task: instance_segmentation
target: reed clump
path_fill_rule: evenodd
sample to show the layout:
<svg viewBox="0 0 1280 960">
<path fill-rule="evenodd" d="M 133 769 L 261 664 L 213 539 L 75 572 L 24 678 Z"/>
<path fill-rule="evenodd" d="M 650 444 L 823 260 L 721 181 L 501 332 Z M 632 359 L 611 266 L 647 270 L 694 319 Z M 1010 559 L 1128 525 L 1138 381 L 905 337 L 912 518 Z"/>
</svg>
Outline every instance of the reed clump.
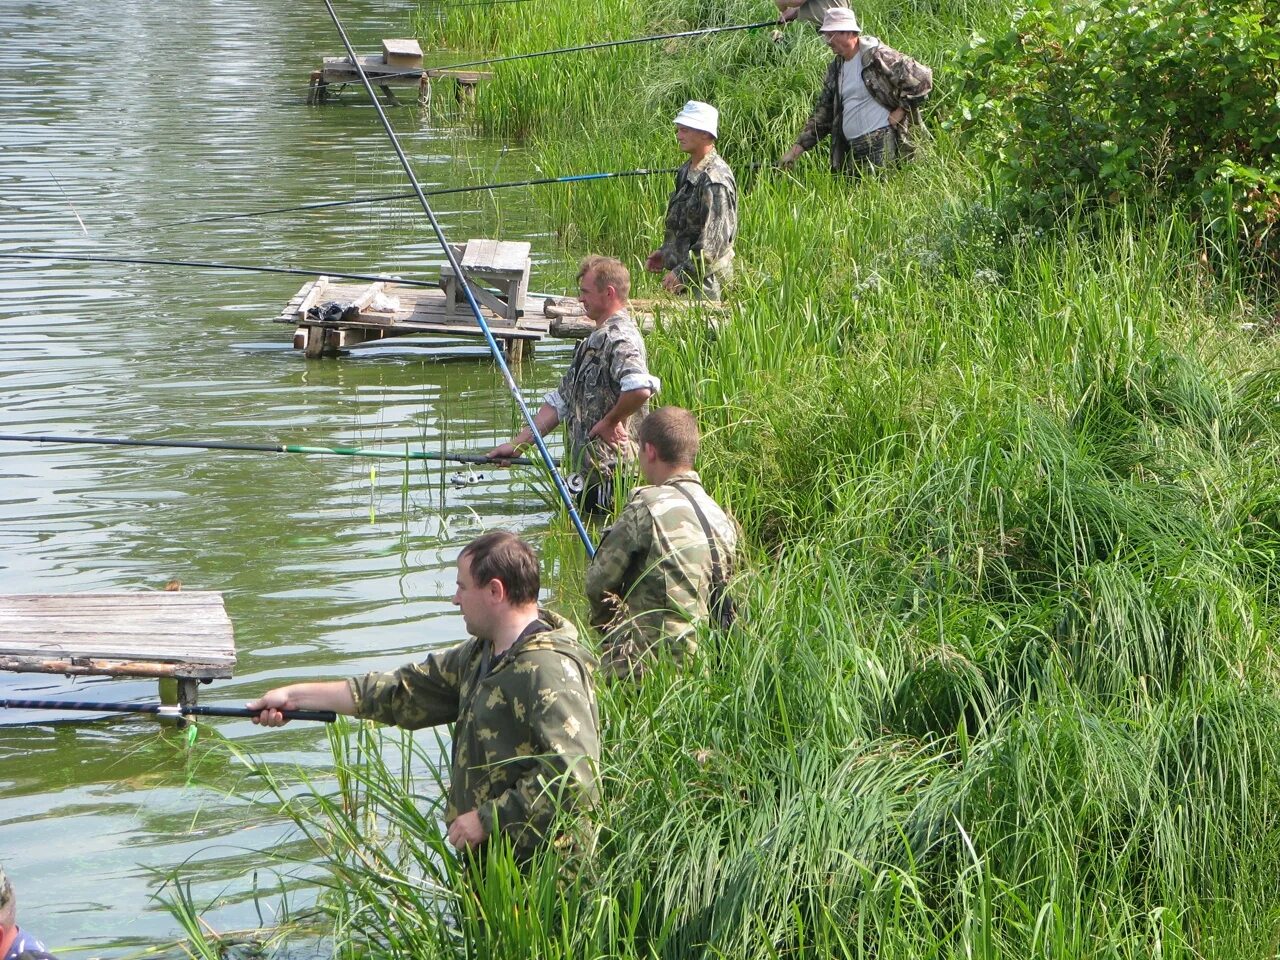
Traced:
<svg viewBox="0 0 1280 960">
<path fill-rule="evenodd" d="M 479 883 L 460 883 L 429 801 L 438 742 L 367 730 L 334 741 L 339 783 L 291 784 L 270 777 L 263 800 L 293 815 L 334 880 L 325 898 L 342 955 L 617 957 L 1272 958 L 1280 935 L 1274 891 L 1280 878 L 1280 710 L 1274 637 L 1280 545 L 1280 370 L 1273 341 L 1241 330 L 1266 318 L 1266 294 L 1228 264 L 1209 267 L 1195 226 L 1180 216 L 1121 210 L 1043 228 L 1003 220 L 985 186 L 984 162 L 940 133 L 914 164 L 854 183 L 830 178 L 822 158 L 807 158 L 793 177 L 762 169 L 743 196 L 738 272 L 729 314 L 714 334 L 698 318 L 662 319 L 648 346 L 666 401 L 695 409 L 706 435 L 700 470 L 746 528 L 749 555 L 737 586 L 745 615 L 730 635 L 705 635 L 696 668 L 602 691 L 606 787 L 596 850 L 569 870 L 550 857 L 527 876 L 499 865 Z M 682 100 L 696 96 L 721 106 L 724 153 L 739 166 L 776 157 L 799 128 L 826 57 L 815 36 L 793 26 L 778 44 L 760 33 L 502 66 L 480 95 L 477 124 L 523 138 L 546 170 L 660 165 L 676 159 L 668 121 Z M 588 17 L 566 0 L 447 15 L 445 30 L 503 53 L 763 17 L 757 3 L 604 2 Z M 617 252 L 635 263 L 655 244 L 667 186 L 633 179 L 560 192 L 549 202 L 569 253 Z M 866 28 L 936 67 L 945 111 L 947 60 L 971 31 L 1009 22 L 1003 4 L 931 2 L 859 6 Z M 582 561 L 567 526 L 554 525 L 542 547 L 561 610 L 574 614 Z"/>
</svg>

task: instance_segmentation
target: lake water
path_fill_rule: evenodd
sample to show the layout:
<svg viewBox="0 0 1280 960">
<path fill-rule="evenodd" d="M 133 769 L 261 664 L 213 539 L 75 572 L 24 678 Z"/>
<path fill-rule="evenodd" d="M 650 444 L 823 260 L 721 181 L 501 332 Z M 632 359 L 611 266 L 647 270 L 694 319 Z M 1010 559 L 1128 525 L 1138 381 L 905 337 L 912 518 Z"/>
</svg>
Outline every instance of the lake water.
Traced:
<svg viewBox="0 0 1280 960">
<path fill-rule="evenodd" d="M 306 106 L 308 72 L 342 47 L 322 4 L 234 0 L 163 5 L 124 0 L 5 1 L 0 12 L 0 250 L 215 260 L 434 277 L 442 257 L 422 214 L 411 202 L 191 226 L 172 220 L 404 189 L 405 181 L 370 103 L 355 89 L 324 106 Z M 548 520 L 547 506 L 527 479 L 507 470 L 457 475 L 459 468 L 352 459 L 0 442 L 0 594 L 156 589 L 175 577 L 187 588 L 223 592 L 240 653 L 235 679 L 202 688 L 203 702 L 238 704 L 276 683 L 389 668 L 462 637 L 462 623 L 450 603 L 456 552 L 479 530 L 500 525 L 534 532 Z M 481 342 L 389 347 L 343 359 L 306 360 L 290 347 L 291 329 L 270 322 L 304 281 L 299 277 L 103 264 L 0 261 L 0 432 L 424 447 L 485 450 L 511 433 L 515 409 Z M 277 902 L 261 853 L 286 836 L 280 823 L 249 816 L 214 789 L 195 785 L 182 737 L 144 718 L 58 718 L 0 711 L 0 858 L 18 887 L 21 923 L 67 955 L 128 956 L 179 937 L 178 925 L 154 898 L 164 873 L 179 866 L 220 930 L 270 925 Z M 432 111 L 420 112 L 409 89 L 389 112 L 424 186 L 536 177 L 515 149 L 469 136 L 441 84 Z M 534 289 L 555 265 L 546 223 L 526 192 L 440 198 L 438 214 L 451 240 L 488 235 L 534 242 Z M 323 768 L 329 755 L 323 731 L 314 724 L 264 732 L 246 721 L 214 721 L 216 733 L 278 761 Z M 0 696 L 103 700 L 151 698 L 153 682 L 0 674 Z M 410 9 L 399 3 L 347 2 L 340 12 L 358 50 L 409 32 Z M 567 358 L 567 346 L 552 344 L 521 375 L 533 401 Z M 200 781 L 220 781 L 221 771 L 200 770 Z"/>
</svg>

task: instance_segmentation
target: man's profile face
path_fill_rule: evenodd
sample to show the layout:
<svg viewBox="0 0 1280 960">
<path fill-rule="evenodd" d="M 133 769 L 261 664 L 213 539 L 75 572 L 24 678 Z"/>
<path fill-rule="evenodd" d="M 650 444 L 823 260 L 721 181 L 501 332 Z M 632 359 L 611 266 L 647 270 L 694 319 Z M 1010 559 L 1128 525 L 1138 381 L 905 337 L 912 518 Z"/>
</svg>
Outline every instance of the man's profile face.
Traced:
<svg viewBox="0 0 1280 960">
<path fill-rule="evenodd" d="M 848 31 L 826 32 L 824 36 L 830 49 L 837 55 L 845 59 L 851 59 L 855 54 L 858 46 L 860 34 Z"/>
<path fill-rule="evenodd" d="M 675 128 L 678 147 L 684 153 L 689 154 L 702 147 L 715 142 L 709 133 L 676 123 Z"/>
<path fill-rule="evenodd" d="M 470 557 L 465 555 L 458 560 L 455 594 L 451 601 L 460 608 L 468 634 L 488 640 L 493 619 L 493 612 L 496 601 L 492 584 L 481 585 L 477 584 L 471 572 Z"/>
<path fill-rule="evenodd" d="M 608 292 L 610 288 L 606 287 L 602 290 L 598 288 L 594 270 L 583 275 L 580 281 L 579 294 L 579 299 L 587 316 L 593 320 L 598 320 L 607 315 L 612 302 Z"/>
</svg>

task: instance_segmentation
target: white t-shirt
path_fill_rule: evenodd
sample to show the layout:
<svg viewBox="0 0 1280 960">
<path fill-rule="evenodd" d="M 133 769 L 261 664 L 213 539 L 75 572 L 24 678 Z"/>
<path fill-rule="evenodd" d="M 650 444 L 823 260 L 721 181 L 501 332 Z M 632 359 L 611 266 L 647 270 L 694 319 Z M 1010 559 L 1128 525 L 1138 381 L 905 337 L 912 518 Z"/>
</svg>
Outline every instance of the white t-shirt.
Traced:
<svg viewBox="0 0 1280 960">
<path fill-rule="evenodd" d="M 889 126 L 889 111 L 872 97 L 866 87 L 862 77 L 863 67 L 861 44 L 854 57 L 842 65 L 840 75 L 840 89 L 842 100 L 842 127 L 845 138 L 850 140 Z"/>
</svg>

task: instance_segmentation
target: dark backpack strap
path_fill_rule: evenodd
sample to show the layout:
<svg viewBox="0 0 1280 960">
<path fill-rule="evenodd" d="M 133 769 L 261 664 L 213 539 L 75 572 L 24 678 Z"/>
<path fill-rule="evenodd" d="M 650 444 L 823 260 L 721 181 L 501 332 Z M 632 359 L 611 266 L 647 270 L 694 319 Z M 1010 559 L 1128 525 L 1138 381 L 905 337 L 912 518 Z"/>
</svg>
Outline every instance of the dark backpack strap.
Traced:
<svg viewBox="0 0 1280 960">
<path fill-rule="evenodd" d="M 727 630 L 732 626 L 736 618 L 736 610 L 731 597 L 726 592 L 727 582 L 716 539 L 706 516 L 696 499 L 682 484 L 694 481 L 676 481 L 672 486 L 688 499 L 697 517 L 709 544 L 712 563 L 712 582 L 709 600 L 711 612 L 722 629 Z"/>
</svg>

